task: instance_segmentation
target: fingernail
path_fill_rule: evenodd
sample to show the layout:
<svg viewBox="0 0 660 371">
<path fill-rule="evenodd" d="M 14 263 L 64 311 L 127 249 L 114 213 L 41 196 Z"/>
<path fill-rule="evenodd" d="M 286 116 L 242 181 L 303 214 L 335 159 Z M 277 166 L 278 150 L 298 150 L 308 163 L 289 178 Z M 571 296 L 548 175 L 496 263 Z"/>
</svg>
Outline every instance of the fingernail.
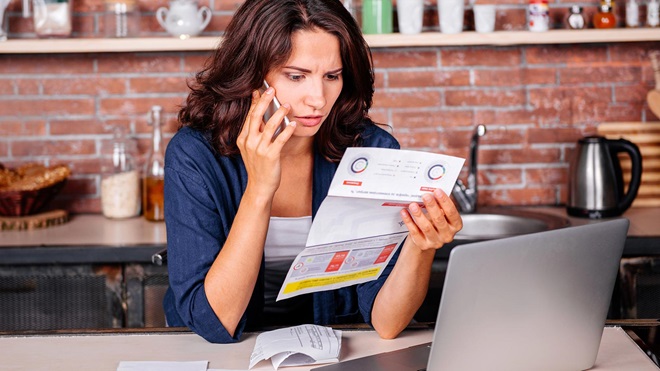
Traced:
<svg viewBox="0 0 660 371">
<path fill-rule="evenodd" d="M 282 106 L 288 109 L 292 106 L 289 105 L 291 104 L 285 103 L 283 104 L 282 105 Z"/>
<path fill-rule="evenodd" d="M 422 200 L 425 202 L 431 202 L 432 200 L 432 199 L 431 195 L 427 193 L 428 194 L 423 194 L 422 196 Z"/>
<path fill-rule="evenodd" d="M 295 121 L 290 121 L 288 125 L 289 126 L 294 126 L 294 128 L 297 124 Z"/>
<path fill-rule="evenodd" d="M 416 203 L 412 203 L 409 207 L 409 209 L 413 212 L 417 212 L 419 211 L 419 207 Z"/>
<path fill-rule="evenodd" d="M 275 90 L 271 87 L 270 87 L 266 89 L 265 93 L 268 94 L 272 94 L 274 91 Z"/>
</svg>

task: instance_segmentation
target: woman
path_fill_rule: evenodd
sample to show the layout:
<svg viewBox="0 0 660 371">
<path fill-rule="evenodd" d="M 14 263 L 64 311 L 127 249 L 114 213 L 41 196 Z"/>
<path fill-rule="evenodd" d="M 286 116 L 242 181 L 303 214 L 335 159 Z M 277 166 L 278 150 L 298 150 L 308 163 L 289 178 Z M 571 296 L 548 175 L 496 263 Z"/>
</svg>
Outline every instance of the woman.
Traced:
<svg viewBox="0 0 660 371">
<path fill-rule="evenodd" d="M 379 279 L 350 287 L 305 295 L 275 303 L 274 298 L 294 257 L 303 249 L 312 218 L 326 195 L 338 162 L 348 146 L 399 148 L 397 141 L 368 118 L 374 87 L 370 52 L 355 21 L 337 0 L 247 0 L 238 10 L 227 29 L 223 42 L 205 68 L 198 75 L 186 103 L 178 115 L 183 126 L 169 143 L 166 156 L 165 187 L 170 287 L 163 302 L 169 326 L 187 326 L 211 342 L 236 342 L 247 325 L 254 328 L 265 325 L 290 325 L 306 323 L 329 324 L 367 322 L 384 338 L 395 338 L 410 321 L 425 297 L 435 250 L 451 240 L 463 224 L 451 200 L 441 190 L 424 196 L 425 212 L 414 202 L 400 214 L 410 233 Z M 276 93 L 283 105 L 265 123 L 263 118 Z M 275 131 L 286 115 L 291 122 L 273 139 Z M 265 79 L 272 86 L 262 94 L 258 91 Z"/>
</svg>

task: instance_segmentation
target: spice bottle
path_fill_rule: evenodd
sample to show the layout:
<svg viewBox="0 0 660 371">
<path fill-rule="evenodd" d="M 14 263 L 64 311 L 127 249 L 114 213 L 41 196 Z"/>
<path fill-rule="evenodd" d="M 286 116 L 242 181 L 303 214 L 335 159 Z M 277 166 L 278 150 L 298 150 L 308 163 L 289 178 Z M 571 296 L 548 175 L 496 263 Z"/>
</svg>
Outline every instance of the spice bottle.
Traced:
<svg viewBox="0 0 660 371">
<path fill-rule="evenodd" d="M 570 9 L 570 14 L 567 19 L 568 26 L 572 29 L 583 29 L 585 25 L 585 21 L 582 12 L 582 7 L 577 5 L 573 5 Z"/>
<path fill-rule="evenodd" d="M 160 221 L 164 220 L 164 149 L 162 145 L 162 135 L 161 131 L 162 119 L 162 108 L 154 105 L 151 109 L 149 122 L 153 128 L 151 149 L 145 164 L 143 187 L 143 206 L 145 218 L 150 221 Z"/>
<path fill-rule="evenodd" d="M 636 0 L 628 0 L 626 4 L 626 13 L 625 11 L 626 26 L 631 28 L 639 26 L 639 6 Z"/>
<path fill-rule="evenodd" d="M 658 27 L 660 24 L 660 5 L 658 0 L 650 0 L 647 5 L 647 26 L 652 27 Z"/>
<path fill-rule="evenodd" d="M 527 13 L 528 19 L 528 30 L 536 32 L 541 32 L 548 31 L 550 22 L 548 0 L 530 0 Z"/>
<path fill-rule="evenodd" d="M 105 217 L 116 219 L 135 217 L 140 214 L 140 178 L 136 160 L 137 146 L 134 140 L 128 138 L 125 128 L 116 127 L 113 134 L 113 138 L 110 143 L 110 149 L 106 153 L 112 157 L 104 160 L 101 167 L 102 172 L 101 187 L 101 200 L 102 212 Z"/>
<path fill-rule="evenodd" d="M 137 5 L 136 0 L 105 0 L 105 13 L 104 22 L 105 36 L 109 38 L 135 37 L 139 34 L 140 22 L 140 13 Z"/>
<path fill-rule="evenodd" d="M 616 20 L 612 10 L 611 6 L 603 2 L 600 7 L 598 12 L 594 14 L 593 19 L 593 23 L 595 28 L 599 29 L 616 28 Z"/>
<path fill-rule="evenodd" d="M 364 34 L 388 34 L 393 32 L 393 15 L 392 0 L 362 0 L 362 30 Z"/>
</svg>

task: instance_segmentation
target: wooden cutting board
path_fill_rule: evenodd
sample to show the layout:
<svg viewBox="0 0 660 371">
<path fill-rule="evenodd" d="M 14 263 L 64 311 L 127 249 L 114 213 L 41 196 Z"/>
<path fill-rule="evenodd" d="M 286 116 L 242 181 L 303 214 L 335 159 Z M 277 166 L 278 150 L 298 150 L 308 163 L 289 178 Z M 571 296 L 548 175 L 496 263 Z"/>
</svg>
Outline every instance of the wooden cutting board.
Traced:
<svg viewBox="0 0 660 371">
<path fill-rule="evenodd" d="M 660 122 L 613 122 L 611 123 L 602 123 L 597 127 L 598 134 L 610 139 L 624 138 L 636 144 L 640 149 L 642 156 L 642 174 L 641 185 L 637 196 L 632 205 L 634 207 L 660 207 Z M 630 177 L 631 162 L 628 156 L 620 154 L 621 164 L 624 174 L 624 181 L 628 184 Z"/>
<path fill-rule="evenodd" d="M 69 220 L 67 211 L 59 209 L 28 216 L 16 217 L 0 216 L 0 231 L 15 231 L 30 230 L 50 227 L 66 223 Z"/>
</svg>

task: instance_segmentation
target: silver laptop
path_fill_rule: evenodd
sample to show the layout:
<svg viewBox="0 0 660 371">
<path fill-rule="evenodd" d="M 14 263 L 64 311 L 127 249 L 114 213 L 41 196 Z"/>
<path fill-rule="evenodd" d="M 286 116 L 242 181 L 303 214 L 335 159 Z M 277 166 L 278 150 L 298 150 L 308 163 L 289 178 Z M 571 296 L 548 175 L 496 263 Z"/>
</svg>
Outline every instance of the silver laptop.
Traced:
<svg viewBox="0 0 660 371">
<path fill-rule="evenodd" d="M 411 370 L 445 371 L 458 370 L 526 370 L 584 370 L 593 367 L 597 354 L 629 225 L 628 219 L 617 219 L 597 223 L 507 238 L 461 245 L 451 251 L 432 343 L 315 368 L 320 371 Z"/>
</svg>

